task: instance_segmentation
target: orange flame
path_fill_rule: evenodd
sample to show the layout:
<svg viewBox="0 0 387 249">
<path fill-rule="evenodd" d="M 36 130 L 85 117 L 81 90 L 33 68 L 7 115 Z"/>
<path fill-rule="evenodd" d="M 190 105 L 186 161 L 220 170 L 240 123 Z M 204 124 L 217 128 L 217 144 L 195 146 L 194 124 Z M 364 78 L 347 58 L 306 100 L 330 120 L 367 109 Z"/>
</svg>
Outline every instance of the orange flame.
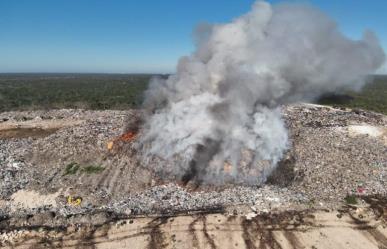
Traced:
<svg viewBox="0 0 387 249">
<path fill-rule="evenodd" d="M 131 131 L 128 132 L 123 134 L 113 140 L 108 142 L 107 145 L 108 150 L 114 149 L 113 148 L 113 146 L 116 142 L 121 141 L 126 142 L 130 142 L 136 139 L 137 135 L 137 132 Z"/>
<path fill-rule="evenodd" d="M 123 134 L 119 137 L 116 139 L 122 141 L 129 142 L 135 139 L 137 135 L 138 134 L 132 131 L 130 131 L 128 132 Z"/>
</svg>

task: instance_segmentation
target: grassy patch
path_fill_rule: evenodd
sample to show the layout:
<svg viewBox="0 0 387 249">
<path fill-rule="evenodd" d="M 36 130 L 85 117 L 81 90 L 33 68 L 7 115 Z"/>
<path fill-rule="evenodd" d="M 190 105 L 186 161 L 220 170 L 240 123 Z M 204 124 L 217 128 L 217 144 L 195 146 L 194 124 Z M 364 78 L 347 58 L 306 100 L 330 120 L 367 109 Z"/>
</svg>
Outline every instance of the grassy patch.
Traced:
<svg viewBox="0 0 387 249">
<path fill-rule="evenodd" d="M 74 175 L 78 173 L 78 172 L 88 174 L 94 174 L 102 172 L 104 169 L 105 168 L 100 165 L 81 165 L 77 163 L 73 162 L 66 166 L 64 175 Z"/>
<path fill-rule="evenodd" d="M 99 165 L 88 165 L 84 167 L 80 170 L 83 172 L 89 174 L 93 174 L 102 172 L 104 169 L 105 168 Z"/>
<path fill-rule="evenodd" d="M 359 203 L 358 202 L 357 199 L 355 195 L 347 195 L 344 200 L 345 200 L 346 203 L 351 205 L 355 205 Z"/>
<path fill-rule="evenodd" d="M 72 162 L 74 163 L 71 163 L 66 166 L 64 175 L 73 175 L 77 173 L 80 167 L 80 165 L 76 163 Z"/>
</svg>

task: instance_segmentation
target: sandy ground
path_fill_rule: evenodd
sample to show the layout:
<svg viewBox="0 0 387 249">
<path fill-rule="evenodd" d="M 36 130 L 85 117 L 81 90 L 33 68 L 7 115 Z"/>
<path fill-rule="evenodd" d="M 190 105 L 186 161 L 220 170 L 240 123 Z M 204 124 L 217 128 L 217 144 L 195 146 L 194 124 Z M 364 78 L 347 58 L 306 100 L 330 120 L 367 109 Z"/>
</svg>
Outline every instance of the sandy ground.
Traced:
<svg viewBox="0 0 387 249">
<path fill-rule="evenodd" d="M 368 137 L 378 138 L 384 141 L 384 144 L 387 145 L 387 128 L 382 126 L 378 127 L 365 124 L 361 124 L 363 125 L 351 125 L 347 127 L 347 131 L 350 135 L 354 136 L 361 135 L 370 136 Z"/>
<path fill-rule="evenodd" d="M 18 192 L 14 193 L 11 197 L 11 207 L 13 212 L 15 212 L 19 209 L 29 209 L 42 207 L 47 206 L 57 207 L 57 204 L 55 199 L 59 196 L 60 192 L 54 193 L 55 194 L 42 195 L 34 191 L 30 191 L 20 190 Z"/>
<path fill-rule="evenodd" d="M 169 217 L 154 217 L 125 219 L 95 227 L 71 227 L 64 230 L 43 228 L 36 230 L 26 230 L 10 231 L 1 235 L 0 239 L 3 243 L 3 248 L 125 248 L 179 248 L 183 249 L 200 248 L 244 248 L 248 249 L 259 248 L 279 248 L 283 249 L 302 248 L 310 248 L 329 249 L 333 248 L 370 249 L 382 249 L 387 248 L 387 228 L 384 218 L 376 215 L 368 209 L 359 208 L 342 212 L 321 210 L 317 211 L 291 212 L 276 214 L 259 215 L 248 220 L 245 216 L 227 216 L 223 214 L 203 214 Z"/>
<path fill-rule="evenodd" d="M 51 134 L 62 128 L 69 127 L 82 124 L 85 121 L 81 120 L 47 120 L 35 119 L 33 120 L 29 120 L 21 122 L 19 121 L 12 121 L 0 123 L 0 139 L 15 138 L 25 138 L 32 137 L 37 138 L 46 136 Z"/>
</svg>

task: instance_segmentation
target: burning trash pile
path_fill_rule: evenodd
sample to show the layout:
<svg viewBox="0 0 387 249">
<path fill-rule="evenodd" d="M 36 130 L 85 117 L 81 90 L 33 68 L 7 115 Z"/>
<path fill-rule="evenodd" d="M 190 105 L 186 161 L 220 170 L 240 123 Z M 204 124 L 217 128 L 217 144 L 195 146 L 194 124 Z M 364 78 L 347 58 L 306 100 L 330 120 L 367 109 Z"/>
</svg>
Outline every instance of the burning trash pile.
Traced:
<svg viewBox="0 0 387 249">
<path fill-rule="evenodd" d="M 34 191 L 43 196 L 57 196 L 57 207 L 46 207 L 47 209 L 64 213 L 81 212 L 89 212 L 97 208 L 137 214 L 151 214 L 163 212 L 178 212 L 190 210 L 203 210 L 218 207 L 231 207 L 239 211 L 239 205 L 254 205 L 258 210 L 283 209 L 306 206 L 338 207 L 347 195 L 387 195 L 387 163 L 385 157 L 387 134 L 387 119 L 384 115 L 365 111 L 343 110 L 328 107 L 303 104 L 283 106 L 282 111 L 283 119 L 289 130 L 289 149 L 264 185 L 257 187 L 244 184 L 232 183 L 216 186 L 207 183 L 198 186 L 182 184 L 182 178 L 171 179 L 159 173 L 174 170 L 177 165 L 173 160 L 169 161 L 151 157 L 146 163 L 137 147 L 143 133 L 126 133 L 121 130 L 129 116 L 132 121 L 141 116 L 141 111 L 95 111 L 67 110 L 65 115 L 62 110 L 49 111 L 53 120 L 62 117 L 62 123 L 72 123 L 45 137 L 33 138 L 0 139 L 0 209 L 4 212 L 10 212 L 14 204 L 13 196 L 21 191 L 29 192 Z M 29 118 L 39 116 L 39 111 L 0 113 L 0 119 L 23 115 Z M 377 137 L 361 133 L 353 133 L 351 128 L 355 125 L 359 127 L 373 127 L 373 130 L 380 130 Z M 226 163 L 223 170 L 227 172 L 233 167 Z M 106 147 L 110 141 L 115 141 L 111 150 Z M 252 155 L 244 152 L 243 157 L 248 158 Z M 81 122 L 73 122 L 75 116 Z M 125 142 L 119 138 L 128 138 Z"/>
<path fill-rule="evenodd" d="M 172 215 L 196 212 L 212 212 L 246 216 L 242 224 L 244 233 L 248 232 L 250 226 L 262 230 L 257 222 L 245 223 L 262 213 L 342 207 L 343 203 L 354 205 L 364 197 L 380 196 L 384 207 L 387 194 L 387 116 L 377 113 L 300 103 L 312 100 L 324 93 L 361 88 L 369 74 L 375 71 L 384 61 L 384 53 L 375 35 L 367 30 L 361 40 L 353 41 L 341 34 L 335 23 L 319 11 L 309 6 L 281 4 L 272 6 L 265 2 L 257 1 L 250 12 L 226 24 L 199 26 L 196 33 L 197 46 L 194 53 L 179 60 L 176 74 L 166 78 L 154 78 L 145 94 L 144 110 L 117 111 L 65 110 L 10 112 L 0 113 L 0 229 L 37 227 L 52 228 L 86 224 L 92 235 L 84 237 L 89 246 L 96 233 L 91 224 L 103 224 L 99 229 L 121 217 L 134 217 L 138 215 L 161 215 L 145 225 L 151 236 L 158 233 Z M 202 215 L 192 221 L 189 230 L 199 221 L 207 228 L 206 222 Z M 111 235 L 104 229 L 103 236 Z M 361 220 L 357 224 L 368 225 Z M 40 129 L 36 137 L 36 127 Z M 204 237 L 209 237 L 205 229 Z"/>
<path fill-rule="evenodd" d="M 128 131 L 116 138 L 111 141 L 108 142 L 107 145 L 108 150 L 112 150 L 115 144 L 116 144 L 120 142 L 131 142 L 135 140 L 138 132 L 132 131 Z"/>
<path fill-rule="evenodd" d="M 375 36 L 368 31 L 360 41 L 350 40 L 341 34 L 333 21 L 315 9 L 299 5 L 270 5 L 265 2 L 257 2 L 251 11 L 228 24 L 199 27 L 197 31 L 197 50 L 191 55 L 180 59 L 176 74 L 166 79 L 153 78 L 145 97 L 144 110 L 112 111 L 60 110 L 0 113 L 0 124 L 4 127 L 16 124 L 21 126 L 31 119 L 38 126 L 44 114 L 46 124 L 57 123 L 56 129 L 36 137 L 0 137 L 0 212 L 13 212 L 16 200 L 12 197 L 20 191 L 34 191 L 44 196 L 48 194 L 57 206 L 43 207 L 65 214 L 94 210 L 113 210 L 118 213 L 149 214 L 229 207 L 238 209 L 240 205 L 254 205 L 257 210 L 267 210 L 273 207 L 285 209 L 296 206 L 338 206 L 348 194 L 387 194 L 387 169 L 385 157 L 387 118 L 383 115 L 365 111 L 341 110 L 333 108 L 292 102 L 311 100 L 323 93 L 358 88 L 364 84 L 365 76 L 378 68 L 384 62 L 384 53 Z M 196 187 L 193 192 L 190 183 Z"/>
<path fill-rule="evenodd" d="M 293 4 L 272 5 L 258 0 L 253 6 L 251 11 L 227 24 L 199 26 L 196 33 L 196 49 L 194 53 L 179 60 L 176 73 L 167 79 L 154 78 L 146 94 L 145 105 L 147 112 L 144 126 L 139 140 L 145 161 L 151 156 L 155 156 L 168 162 L 174 161 L 174 169 L 164 165 L 157 168 L 159 174 L 169 177 L 174 177 L 184 182 L 195 181 L 201 184 L 222 184 L 231 182 L 255 185 L 263 183 L 275 168 L 289 147 L 288 133 L 281 114 L 281 105 L 302 101 L 312 100 L 322 94 L 350 89 L 360 89 L 365 82 L 365 77 L 375 71 L 383 64 L 385 55 L 375 35 L 369 31 L 365 32 L 362 39 L 354 41 L 344 36 L 339 30 L 336 23 L 318 10 L 309 6 Z"/>
</svg>

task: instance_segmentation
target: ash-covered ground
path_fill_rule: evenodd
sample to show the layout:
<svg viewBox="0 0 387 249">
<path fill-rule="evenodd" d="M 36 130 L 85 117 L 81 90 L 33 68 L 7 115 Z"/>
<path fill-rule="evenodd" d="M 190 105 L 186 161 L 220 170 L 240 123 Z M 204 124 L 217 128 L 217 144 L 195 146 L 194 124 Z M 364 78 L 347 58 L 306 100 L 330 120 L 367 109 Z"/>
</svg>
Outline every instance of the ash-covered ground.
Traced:
<svg viewBox="0 0 387 249">
<path fill-rule="evenodd" d="M 159 214 L 206 210 L 224 210 L 235 213 L 249 212 L 250 208 L 258 212 L 262 212 L 314 208 L 336 208 L 343 204 L 347 195 L 377 195 L 386 196 L 387 190 L 387 117 L 381 114 L 359 110 L 342 109 L 308 104 L 299 104 L 283 107 L 284 118 L 289 129 L 291 147 L 275 171 L 263 186 L 248 186 L 228 184 L 220 186 L 200 186 L 189 183 L 185 185 L 178 181 L 161 179 L 155 170 L 166 163 L 155 160 L 144 163 L 134 145 L 135 141 L 127 141 L 118 139 L 126 130 L 127 124 L 134 123 L 140 116 L 139 110 L 113 111 L 59 110 L 0 113 L 0 212 L 3 217 L 10 217 L 24 214 L 50 212 L 61 215 L 70 215 L 102 210 L 127 215 L 140 215 Z"/>
</svg>

